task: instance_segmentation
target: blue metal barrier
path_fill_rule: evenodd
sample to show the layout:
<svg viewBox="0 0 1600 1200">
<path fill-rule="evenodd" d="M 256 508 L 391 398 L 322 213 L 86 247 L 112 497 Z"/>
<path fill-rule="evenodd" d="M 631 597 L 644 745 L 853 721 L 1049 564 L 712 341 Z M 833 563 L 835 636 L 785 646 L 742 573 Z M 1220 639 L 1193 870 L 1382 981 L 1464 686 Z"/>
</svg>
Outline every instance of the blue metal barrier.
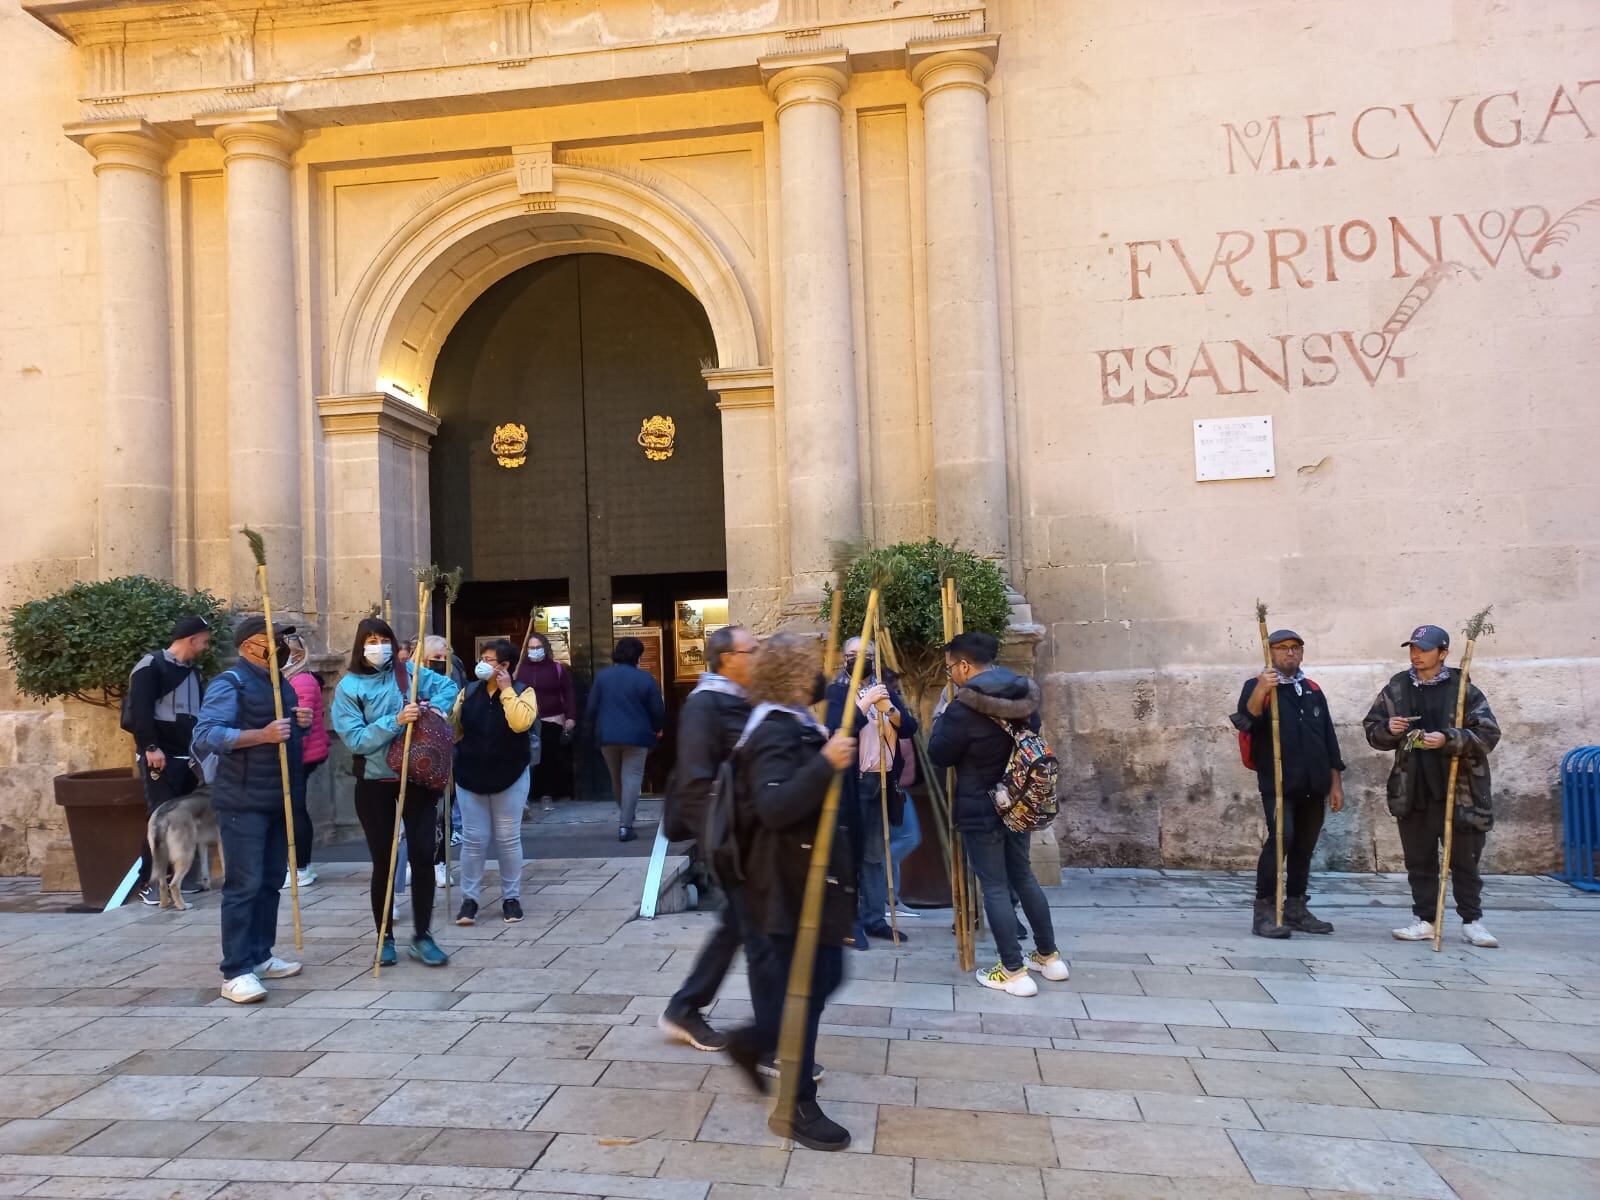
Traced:
<svg viewBox="0 0 1600 1200">
<path fill-rule="evenodd" d="M 1600 892 L 1600 745 L 1574 749 L 1564 756 L 1561 766 L 1563 821 L 1565 841 L 1565 873 L 1560 877 L 1570 884 L 1585 891 Z"/>
</svg>

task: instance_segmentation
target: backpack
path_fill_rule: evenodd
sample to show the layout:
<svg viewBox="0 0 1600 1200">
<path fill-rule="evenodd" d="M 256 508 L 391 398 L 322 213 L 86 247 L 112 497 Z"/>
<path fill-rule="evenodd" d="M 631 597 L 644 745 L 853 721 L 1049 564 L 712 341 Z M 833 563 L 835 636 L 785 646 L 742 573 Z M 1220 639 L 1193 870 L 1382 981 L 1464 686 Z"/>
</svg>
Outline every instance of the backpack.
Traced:
<svg viewBox="0 0 1600 1200">
<path fill-rule="evenodd" d="M 736 834 L 737 799 L 736 794 L 736 761 L 741 753 L 737 747 L 735 752 L 719 766 L 717 774 L 708 791 L 700 824 L 698 842 L 713 876 L 724 890 L 742 884 L 745 880 Z"/>
<path fill-rule="evenodd" d="M 1241 762 L 1248 769 L 1253 770 L 1257 769 L 1254 753 L 1252 732 L 1249 728 L 1239 729 L 1237 735 Z M 1303 681 L 1309 689 L 1315 692 L 1321 692 L 1320 688 L 1311 678 L 1307 678 Z"/>
<path fill-rule="evenodd" d="M 1058 815 L 1059 803 L 1056 792 L 1060 773 L 1060 764 L 1054 752 L 1042 736 L 1027 727 L 993 718 L 1008 733 L 1014 743 L 1004 774 L 994 790 L 995 805 L 1004 825 L 1013 832 L 1032 832 L 1048 827 Z"/>
<path fill-rule="evenodd" d="M 422 711 L 414 725 L 409 750 L 408 779 L 419 787 L 431 791 L 441 791 L 448 783 L 454 755 L 454 732 L 448 719 L 436 710 L 430 708 Z M 385 763 L 398 777 L 407 758 L 404 729 L 390 742 L 385 753 Z M 397 668 L 395 672 L 396 683 L 400 690 L 403 704 L 410 700 L 401 671 L 405 668 Z"/>
</svg>

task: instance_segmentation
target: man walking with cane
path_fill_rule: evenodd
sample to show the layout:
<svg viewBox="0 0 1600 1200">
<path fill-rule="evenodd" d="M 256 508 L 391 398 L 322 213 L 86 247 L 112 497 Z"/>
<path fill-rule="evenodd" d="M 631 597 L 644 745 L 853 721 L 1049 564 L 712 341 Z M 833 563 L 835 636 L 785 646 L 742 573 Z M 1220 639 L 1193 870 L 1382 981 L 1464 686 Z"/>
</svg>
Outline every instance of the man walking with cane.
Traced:
<svg viewBox="0 0 1600 1200">
<path fill-rule="evenodd" d="M 1414 922 L 1392 932 L 1399 941 L 1434 941 L 1441 881 L 1440 848 L 1448 813 L 1455 819 L 1450 856 L 1451 883 L 1466 942 L 1481 948 L 1495 948 L 1499 941 L 1482 925 L 1482 880 L 1477 866 L 1492 820 L 1488 758 L 1502 735 L 1483 692 L 1445 664 L 1451 642 L 1446 630 L 1434 625 L 1418 626 L 1404 644 L 1409 652 L 1411 669 L 1394 675 L 1374 702 L 1363 723 L 1369 745 L 1395 754 L 1387 790 L 1390 813 L 1396 817 L 1413 901 Z M 1455 797 L 1448 796 L 1451 758 L 1461 758 Z"/>
<path fill-rule="evenodd" d="M 1311 859 L 1323 824 L 1325 805 L 1338 814 L 1344 805 L 1342 778 L 1344 765 L 1325 695 L 1303 672 L 1304 642 L 1294 630 L 1280 629 L 1268 635 L 1272 666 L 1245 682 L 1232 722 L 1241 734 L 1241 753 L 1256 771 L 1267 825 L 1267 837 L 1258 860 L 1252 931 L 1254 935 L 1282 940 L 1294 932 L 1332 934 L 1333 925 L 1316 917 L 1308 908 L 1308 887 Z M 1286 866 L 1284 925 L 1278 925 L 1275 918 L 1279 830 L 1274 828 L 1277 805 L 1275 773 L 1271 755 L 1271 715 L 1268 707 L 1275 692 L 1279 714 L 1283 787 L 1283 856 Z"/>
</svg>

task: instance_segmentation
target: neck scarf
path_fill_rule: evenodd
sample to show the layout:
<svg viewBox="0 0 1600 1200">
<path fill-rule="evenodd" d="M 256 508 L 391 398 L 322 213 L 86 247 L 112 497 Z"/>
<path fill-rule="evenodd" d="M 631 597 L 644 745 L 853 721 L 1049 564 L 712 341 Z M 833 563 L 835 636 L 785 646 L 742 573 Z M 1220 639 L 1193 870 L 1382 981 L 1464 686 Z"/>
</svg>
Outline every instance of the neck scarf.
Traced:
<svg viewBox="0 0 1600 1200">
<path fill-rule="evenodd" d="M 747 691 L 735 682 L 715 672 L 706 671 L 702 673 L 691 695 L 707 692 L 731 695 L 741 699 L 747 699 Z"/>
<path fill-rule="evenodd" d="M 1424 687 L 1437 686 L 1447 681 L 1450 677 L 1450 671 L 1447 665 L 1442 665 L 1439 672 L 1433 679 L 1425 680 L 1420 678 L 1415 668 L 1410 668 L 1408 673 L 1411 681 L 1415 686 Z"/>
</svg>

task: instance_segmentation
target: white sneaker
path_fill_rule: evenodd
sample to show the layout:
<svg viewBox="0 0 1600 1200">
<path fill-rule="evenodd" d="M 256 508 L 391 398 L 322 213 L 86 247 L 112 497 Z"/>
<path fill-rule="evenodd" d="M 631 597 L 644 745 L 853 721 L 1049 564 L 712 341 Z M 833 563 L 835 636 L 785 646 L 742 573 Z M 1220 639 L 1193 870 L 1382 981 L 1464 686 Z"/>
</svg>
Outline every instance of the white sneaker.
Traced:
<svg viewBox="0 0 1600 1200">
<path fill-rule="evenodd" d="M 298 879 L 298 886 L 303 889 L 316 883 L 319 878 L 313 866 L 308 866 L 297 871 Z"/>
<path fill-rule="evenodd" d="M 1027 969 L 1041 973 L 1048 980 L 1060 982 L 1068 980 L 1070 972 L 1068 964 L 1058 952 L 1046 958 L 1035 951 L 1026 956 L 1025 963 Z"/>
<path fill-rule="evenodd" d="M 434 869 L 434 874 L 436 887 L 443 888 L 446 883 L 446 866 L 442 863 L 436 863 Z"/>
<path fill-rule="evenodd" d="M 885 921 L 889 921 L 892 916 L 901 920 L 919 918 L 921 913 L 898 906 L 893 909 L 892 915 L 888 909 L 885 913 Z"/>
<path fill-rule="evenodd" d="M 1465 924 L 1462 931 L 1463 939 L 1475 947 L 1484 948 L 1497 948 L 1499 944 L 1497 939 L 1488 931 L 1479 920 Z"/>
<path fill-rule="evenodd" d="M 1403 928 L 1393 930 L 1392 935 L 1395 939 L 1405 941 L 1431 941 L 1434 936 L 1434 923 L 1416 917 L 1411 924 Z"/>
<path fill-rule="evenodd" d="M 300 974 L 303 968 L 301 963 L 282 960 L 276 956 L 271 957 L 255 967 L 253 978 L 258 979 L 278 979 L 292 977 Z"/>
<path fill-rule="evenodd" d="M 1038 989 L 1026 966 L 1015 975 L 1007 972 L 1002 963 L 997 962 L 994 967 L 987 970 L 979 970 L 976 974 L 977 981 L 984 986 L 996 990 L 1001 990 L 1011 995 L 1021 997 L 1031 997 L 1037 995 Z"/>
<path fill-rule="evenodd" d="M 224 998 L 239 1004 L 258 1002 L 266 1000 L 268 993 L 254 973 L 247 973 L 226 981 L 220 990 L 220 995 Z"/>
</svg>

